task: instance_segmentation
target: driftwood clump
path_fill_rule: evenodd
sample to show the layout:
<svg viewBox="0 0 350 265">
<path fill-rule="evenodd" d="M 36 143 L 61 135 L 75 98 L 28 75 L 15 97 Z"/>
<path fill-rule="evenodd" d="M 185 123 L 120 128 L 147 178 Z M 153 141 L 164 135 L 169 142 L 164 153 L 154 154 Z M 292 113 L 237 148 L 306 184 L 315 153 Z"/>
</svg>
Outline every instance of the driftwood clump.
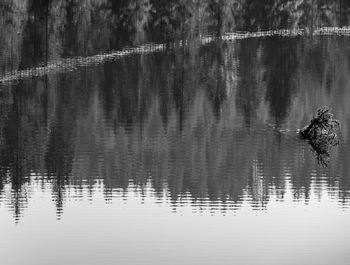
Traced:
<svg viewBox="0 0 350 265">
<path fill-rule="evenodd" d="M 309 124 L 302 129 L 298 131 L 299 136 L 303 139 L 308 140 L 315 153 L 317 158 L 320 163 L 326 166 L 327 164 L 327 160 L 329 157 L 330 148 L 339 144 L 338 138 L 336 132 L 340 126 L 340 122 L 332 117 L 333 115 L 328 107 L 324 105 L 324 107 L 318 109 Z"/>
</svg>

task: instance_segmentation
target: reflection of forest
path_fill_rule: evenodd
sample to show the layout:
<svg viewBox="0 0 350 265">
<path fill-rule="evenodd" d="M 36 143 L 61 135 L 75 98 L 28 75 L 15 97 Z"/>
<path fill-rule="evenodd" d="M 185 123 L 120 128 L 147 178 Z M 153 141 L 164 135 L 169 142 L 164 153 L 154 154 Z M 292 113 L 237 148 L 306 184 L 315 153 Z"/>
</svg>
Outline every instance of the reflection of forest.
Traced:
<svg viewBox="0 0 350 265">
<path fill-rule="evenodd" d="M 115 190 L 126 189 L 131 180 L 142 189 L 150 180 L 156 193 L 162 194 L 165 184 L 173 201 L 188 194 L 196 201 L 207 199 L 240 203 L 246 195 L 258 204 L 267 202 L 272 194 L 282 199 L 287 189 L 286 183 L 290 184 L 296 199 L 308 199 L 313 186 L 320 193 L 326 188 L 335 194 L 341 203 L 347 203 L 350 189 L 348 140 L 349 136 L 349 58 L 348 53 L 349 39 L 342 37 L 323 37 L 307 39 L 296 38 L 290 39 L 273 37 L 263 40 L 243 40 L 233 44 L 219 43 L 198 48 L 175 49 L 164 53 L 135 56 L 97 66 L 83 68 L 71 73 L 51 75 L 24 81 L 1 89 L 0 152 L 1 164 L 0 179 L 0 196 L 4 191 L 4 185 L 11 183 L 11 203 L 17 214 L 25 204 L 30 189 L 30 179 L 36 176 L 44 185 L 51 182 L 53 196 L 58 208 L 62 208 L 62 200 L 70 189 L 82 190 L 93 186 L 98 178 L 103 180 L 106 196 Z M 320 105 L 329 105 L 341 123 L 341 145 L 333 150 L 328 168 L 320 168 L 308 145 L 297 138 L 295 132 L 309 121 L 310 115 Z"/>
<path fill-rule="evenodd" d="M 139 43 L 147 39 L 151 41 L 165 41 L 176 38 L 192 39 L 209 32 L 221 34 L 228 31 L 239 30 L 261 30 L 287 28 L 294 29 L 299 27 L 312 29 L 324 26 L 341 26 L 349 24 L 350 16 L 350 2 L 343 0 L 246 0 L 174 0 L 170 1 L 150 0 L 87 0 L 83 1 L 69 0 L 1 0 L 0 7 L 0 73 L 2 73 L 59 58 L 75 55 L 86 55 L 118 48 L 121 45 Z"/>
</svg>

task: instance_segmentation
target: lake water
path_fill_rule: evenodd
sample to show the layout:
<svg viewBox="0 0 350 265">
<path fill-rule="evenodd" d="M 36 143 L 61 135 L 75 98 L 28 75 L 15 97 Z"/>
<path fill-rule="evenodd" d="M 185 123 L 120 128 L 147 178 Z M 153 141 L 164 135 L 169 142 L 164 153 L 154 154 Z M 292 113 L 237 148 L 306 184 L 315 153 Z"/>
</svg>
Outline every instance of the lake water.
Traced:
<svg viewBox="0 0 350 265">
<path fill-rule="evenodd" d="M 319 36 L 315 37 L 276 37 L 244 39 L 235 41 L 173 47 L 143 54 L 132 54 L 94 64 L 77 65 L 38 76 L 30 76 L 0 84 L 0 249 L 1 265 L 34 264 L 247 264 L 349 264 L 350 260 L 350 63 L 350 36 Z M 310 121 L 314 112 L 323 105 L 329 106 L 336 119 L 340 120 L 339 145 L 330 148 L 329 156 L 317 154 L 308 142 L 298 138 L 296 132 Z M 14 61 L 16 69 L 26 69 L 42 64 L 45 60 L 34 61 L 30 58 L 42 58 L 28 51 Z M 14 67 L 8 57 L 2 75 Z M 51 55 L 51 62 L 59 55 Z"/>
</svg>

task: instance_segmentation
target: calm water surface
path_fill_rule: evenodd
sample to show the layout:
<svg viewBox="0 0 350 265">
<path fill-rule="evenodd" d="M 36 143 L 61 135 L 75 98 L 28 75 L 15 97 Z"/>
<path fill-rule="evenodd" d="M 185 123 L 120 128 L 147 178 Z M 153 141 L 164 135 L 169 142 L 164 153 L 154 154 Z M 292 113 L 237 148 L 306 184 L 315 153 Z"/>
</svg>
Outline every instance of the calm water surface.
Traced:
<svg viewBox="0 0 350 265">
<path fill-rule="evenodd" d="M 199 47 L 191 45 L 143 55 L 133 55 L 95 65 L 79 67 L 71 71 L 24 79 L 0 85 L 0 247 L 1 265 L 30 264 L 328 264 L 350 264 L 350 144 L 350 37 L 329 37 L 247 39 L 229 43 L 215 43 Z M 340 144 L 330 149 L 330 157 L 318 155 L 307 142 L 299 139 L 295 131 L 308 123 L 314 111 L 323 104 L 329 106 L 342 125 L 339 134 Z M 23 52 L 22 61 L 30 68 L 30 56 Z"/>
</svg>

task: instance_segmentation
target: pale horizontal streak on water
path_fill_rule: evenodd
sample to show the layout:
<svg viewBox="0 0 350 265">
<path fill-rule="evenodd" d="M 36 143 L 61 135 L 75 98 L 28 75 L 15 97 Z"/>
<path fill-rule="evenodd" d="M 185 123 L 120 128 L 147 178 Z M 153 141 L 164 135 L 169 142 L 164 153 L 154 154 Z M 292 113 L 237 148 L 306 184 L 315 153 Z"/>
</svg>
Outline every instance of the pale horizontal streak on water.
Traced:
<svg viewBox="0 0 350 265">
<path fill-rule="evenodd" d="M 169 47 L 182 46 L 186 46 L 188 42 L 179 41 L 174 43 L 150 43 L 135 47 L 126 47 L 120 51 L 116 51 L 109 53 L 100 54 L 86 57 L 76 57 L 57 60 L 49 62 L 45 65 L 22 70 L 8 72 L 0 76 L 0 84 L 8 84 L 14 81 L 29 78 L 42 76 L 48 74 L 59 73 L 63 73 L 76 70 L 79 67 L 97 65 L 109 61 L 117 60 L 128 56 L 142 54 L 148 54 L 163 51 Z M 226 33 L 220 39 L 227 41 L 232 41 L 251 38 L 261 38 L 274 36 L 291 37 L 307 35 L 309 34 L 309 30 L 301 29 L 290 30 L 284 29 L 286 30 L 276 30 L 253 32 L 242 32 Z M 325 36 L 329 35 L 346 36 L 350 36 L 350 27 L 324 27 L 315 29 L 312 34 L 316 36 Z M 219 39 L 216 37 L 210 36 L 204 36 L 199 40 L 202 45 L 208 44 Z"/>
</svg>

